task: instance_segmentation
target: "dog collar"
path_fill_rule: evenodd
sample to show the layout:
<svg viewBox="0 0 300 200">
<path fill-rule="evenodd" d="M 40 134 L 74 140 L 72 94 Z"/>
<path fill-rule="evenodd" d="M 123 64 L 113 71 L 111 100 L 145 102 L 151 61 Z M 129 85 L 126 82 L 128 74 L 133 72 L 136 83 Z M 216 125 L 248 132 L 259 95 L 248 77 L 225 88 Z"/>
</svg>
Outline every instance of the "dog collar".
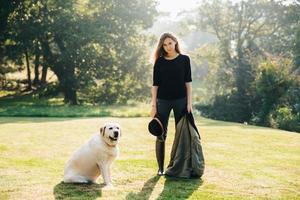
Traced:
<svg viewBox="0 0 300 200">
<path fill-rule="evenodd" d="M 116 147 L 117 143 L 116 145 L 111 145 L 104 141 L 107 146 L 112 147 Z"/>
</svg>

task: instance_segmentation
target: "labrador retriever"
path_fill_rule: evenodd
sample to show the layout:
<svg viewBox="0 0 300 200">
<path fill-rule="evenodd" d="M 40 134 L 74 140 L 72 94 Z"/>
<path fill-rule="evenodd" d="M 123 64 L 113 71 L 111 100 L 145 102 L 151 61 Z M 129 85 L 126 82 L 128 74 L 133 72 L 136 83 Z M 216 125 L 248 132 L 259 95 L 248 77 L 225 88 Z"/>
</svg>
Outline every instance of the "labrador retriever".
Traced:
<svg viewBox="0 0 300 200">
<path fill-rule="evenodd" d="M 65 166 L 64 175 L 64 183 L 92 183 L 96 182 L 97 178 L 102 174 L 103 179 L 106 186 L 112 186 L 112 182 L 111 178 L 110 167 L 113 161 L 117 157 L 119 152 L 118 145 L 119 139 L 121 135 L 120 125 L 116 123 L 107 123 L 102 127 L 100 129 L 100 133 L 95 134 L 92 138 L 82 145 L 71 157 Z"/>
</svg>

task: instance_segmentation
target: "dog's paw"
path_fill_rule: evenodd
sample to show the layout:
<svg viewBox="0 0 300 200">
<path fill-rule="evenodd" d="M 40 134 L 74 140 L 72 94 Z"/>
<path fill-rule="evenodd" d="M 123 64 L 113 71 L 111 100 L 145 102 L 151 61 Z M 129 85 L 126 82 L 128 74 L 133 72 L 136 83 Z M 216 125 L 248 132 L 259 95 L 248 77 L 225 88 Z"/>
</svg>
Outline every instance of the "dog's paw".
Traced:
<svg viewBox="0 0 300 200">
<path fill-rule="evenodd" d="M 114 186 L 111 184 L 107 184 L 101 189 L 106 190 L 110 190 L 114 189 Z"/>
</svg>

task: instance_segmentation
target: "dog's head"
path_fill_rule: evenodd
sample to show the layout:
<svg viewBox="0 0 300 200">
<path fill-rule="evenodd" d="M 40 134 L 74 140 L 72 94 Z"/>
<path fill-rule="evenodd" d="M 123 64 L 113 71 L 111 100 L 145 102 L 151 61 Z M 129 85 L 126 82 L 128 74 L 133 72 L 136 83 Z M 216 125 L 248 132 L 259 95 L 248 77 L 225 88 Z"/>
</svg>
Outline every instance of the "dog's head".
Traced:
<svg viewBox="0 0 300 200">
<path fill-rule="evenodd" d="M 107 144 L 111 146 L 115 146 L 119 141 L 119 139 L 121 136 L 121 132 L 120 125 L 117 123 L 107 123 L 102 127 L 100 129 L 100 134 L 104 139 L 104 140 Z"/>
</svg>

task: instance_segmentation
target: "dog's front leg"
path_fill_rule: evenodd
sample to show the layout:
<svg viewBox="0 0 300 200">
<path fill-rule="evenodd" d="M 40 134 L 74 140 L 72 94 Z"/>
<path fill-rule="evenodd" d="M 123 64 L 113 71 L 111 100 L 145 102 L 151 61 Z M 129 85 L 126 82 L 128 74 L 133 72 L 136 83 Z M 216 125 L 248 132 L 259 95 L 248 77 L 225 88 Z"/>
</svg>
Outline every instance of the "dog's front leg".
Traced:
<svg viewBox="0 0 300 200">
<path fill-rule="evenodd" d="M 101 164 L 103 165 L 99 165 L 101 169 L 101 171 L 103 178 L 104 182 L 106 185 L 107 186 L 112 186 L 112 183 L 110 173 L 109 165 L 107 164 Z"/>
</svg>

